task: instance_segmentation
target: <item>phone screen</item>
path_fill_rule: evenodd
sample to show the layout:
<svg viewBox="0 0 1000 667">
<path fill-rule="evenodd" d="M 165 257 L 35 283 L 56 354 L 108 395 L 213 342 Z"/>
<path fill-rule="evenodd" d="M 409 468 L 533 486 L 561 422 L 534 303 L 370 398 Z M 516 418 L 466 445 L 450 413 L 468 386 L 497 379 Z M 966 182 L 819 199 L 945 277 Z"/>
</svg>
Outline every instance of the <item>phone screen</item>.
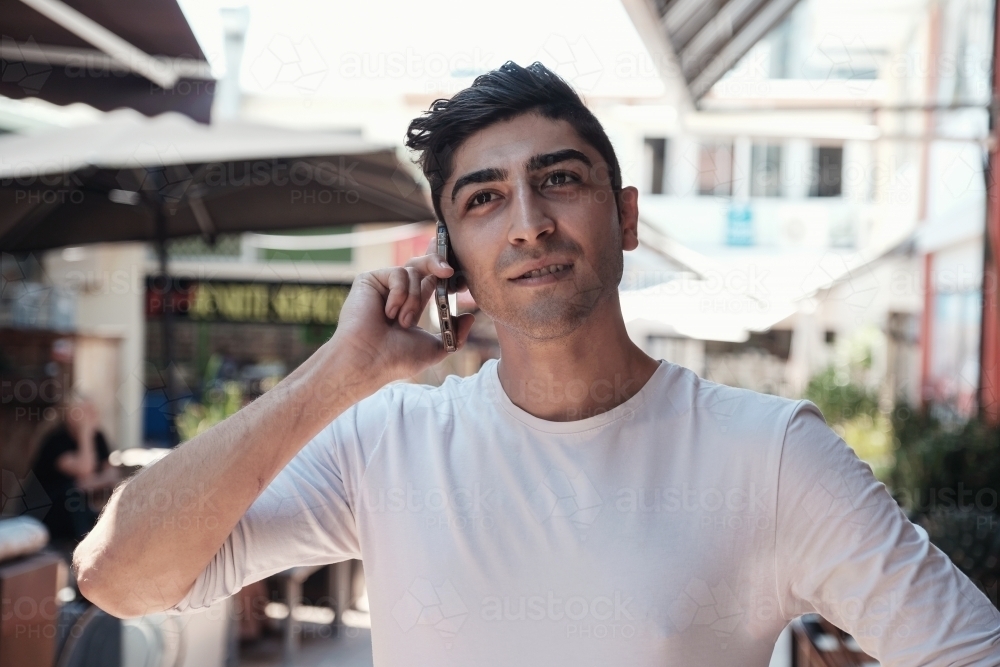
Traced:
<svg viewBox="0 0 1000 667">
<path fill-rule="evenodd" d="M 457 350 L 456 340 L 456 333 L 454 327 L 454 318 L 451 308 L 449 293 L 449 287 L 451 279 L 439 279 L 437 283 L 435 298 L 443 345 L 448 352 L 453 352 Z M 457 268 L 453 261 L 447 229 L 442 221 L 437 222 L 437 253 L 446 259 L 457 273 Z"/>
</svg>

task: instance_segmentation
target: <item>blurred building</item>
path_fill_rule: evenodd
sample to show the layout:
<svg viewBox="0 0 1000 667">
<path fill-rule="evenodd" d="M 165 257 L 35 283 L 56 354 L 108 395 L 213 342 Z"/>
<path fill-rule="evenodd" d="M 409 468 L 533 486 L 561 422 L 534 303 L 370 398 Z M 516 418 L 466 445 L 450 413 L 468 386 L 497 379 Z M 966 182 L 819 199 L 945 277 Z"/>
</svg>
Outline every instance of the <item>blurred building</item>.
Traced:
<svg viewBox="0 0 1000 667">
<path fill-rule="evenodd" d="M 836 343 L 872 327 L 881 332 L 871 382 L 882 385 L 889 399 L 925 400 L 961 415 L 973 415 L 978 377 L 985 190 L 984 176 L 990 83 L 992 4 L 984 1 L 874 3 L 803 0 L 720 81 L 692 104 L 621 106 L 606 113 L 626 163 L 640 166 L 630 174 L 643 193 L 639 209 L 650 225 L 717 262 L 717 286 L 704 281 L 702 305 L 708 317 L 728 309 L 746 324 L 743 336 L 722 330 L 698 343 L 654 337 L 656 348 L 694 362 L 694 369 L 713 379 L 798 396 L 809 378 L 833 360 Z M 665 27 L 653 34 L 663 42 L 649 49 L 676 49 L 682 62 L 687 42 L 676 40 L 684 25 L 669 22 L 678 2 L 655 5 Z M 738 297 L 750 295 L 759 300 L 757 310 Z"/>
</svg>

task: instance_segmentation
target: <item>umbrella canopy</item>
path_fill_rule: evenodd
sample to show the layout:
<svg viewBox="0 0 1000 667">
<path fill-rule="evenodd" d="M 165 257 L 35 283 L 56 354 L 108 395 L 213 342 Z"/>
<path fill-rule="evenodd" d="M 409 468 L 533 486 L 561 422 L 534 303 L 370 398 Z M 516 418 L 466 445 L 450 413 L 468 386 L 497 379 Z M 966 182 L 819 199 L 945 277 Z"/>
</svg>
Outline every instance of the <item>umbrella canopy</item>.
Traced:
<svg viewBox="0 0 1000 667">
<path fill-rule="evenodd" d="M 398 160 L 394 148 L 369 143 L 351 134 L 295 131 L 241 123 L 202 125 L 180 114 L 168 113 L 151 119 L 128 109 L 108 113 L 99 123 L 37 134 L 0 136 L 0 252 L 31 251 L 101 242 L 155 241 L 163 277 L 167 277 L 166 239 L 200 234 L 211 242 L 217 234 L 339 226 L 369 222 L 418 222 L 434 219 L 422 189 Z M 173 365 L 172 319 L 168 308 L 162 316 L 163 366 L 167 373 L 166 396 L 171 400 L 179 395 Z"/>
<path fill-rule="evenodd" d="M 239 122 L 205 126 L 172 112 L 150 119 L 128 109 L 110 113 L 98 124 L 55 130 L 44 134 L 0 136 L 0 250 L 29 251 L 99 242 L 156 241 L 199 234 L 210 240 L 222 233 L 274 231 L 376 222 L 416 222 L 434 218 L 424 194 L 391 147 L 373 144 L 351 134 L 288 130 Z"/>
<path fill-rule="evenodd" d="M 0 0 L 0 15 L 4 18 L 0 45 L 0 95 L 16 99 L 38 97 L 60 105 L 83 102 L 102 110 L 129 107 L 152 116 L 170 110 L 186 114 L 202 122 L 208 122 L 214 93 L 214 81 L 204 55 L 176 0 Z"/>
</svg>

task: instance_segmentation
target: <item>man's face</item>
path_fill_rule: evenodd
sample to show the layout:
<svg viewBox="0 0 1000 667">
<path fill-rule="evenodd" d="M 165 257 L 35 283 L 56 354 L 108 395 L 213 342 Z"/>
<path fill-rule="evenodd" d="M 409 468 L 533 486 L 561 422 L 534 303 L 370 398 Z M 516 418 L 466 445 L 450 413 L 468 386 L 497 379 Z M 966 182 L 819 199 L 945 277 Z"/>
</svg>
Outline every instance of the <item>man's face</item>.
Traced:
<svg viewBox="0 0 1000 667">
<path fill-rule="evenodd" d="M 477 304 L 498 323 L 533 339 L 550 339 L 567 335 L 581 325 L 597 306 L 616 293 L 623 269 L 622 251 L 637 247 L 635 188 L 622 189 L 620 214 L 611 186 L 608 166 L 596 149 L 580 138 L 569 123 L 531 113 L 489 126 L 468 138 L 454 154 L 452 173 L 441 191 L 441 207 L 450 235 L 452 247 Z M 527 270 L 556 265 L 563 267 L 547 275 L 521 278 Z"/>
</svg>

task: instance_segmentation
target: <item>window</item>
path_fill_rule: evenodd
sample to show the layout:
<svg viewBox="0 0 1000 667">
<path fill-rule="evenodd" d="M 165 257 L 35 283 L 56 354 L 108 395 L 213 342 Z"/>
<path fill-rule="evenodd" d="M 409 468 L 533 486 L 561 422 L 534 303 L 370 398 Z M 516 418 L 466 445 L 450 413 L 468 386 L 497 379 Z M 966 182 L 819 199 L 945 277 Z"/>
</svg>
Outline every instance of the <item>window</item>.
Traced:
<svg viewBox="0 0 1000 667">
<path fill-rule="evenodd" d="M 810 196 L 815 197 L 836 197 L 842 195 L 842 181 L 843 147 L 814 146 L 812 153 Z"/>
<path fill-rule="evenodd" d="M 644 157 L 648 191 L 651 194 L 665 194 L 667 190 L 666 185 L 667 172 L 666 163 L 668 152 L 668 141 L 664 138 L 644 138 Z"/>
<path fill-rule="evenodd" d="M 700 195 L 730 196 L 732 194 L 733 148 L 731 143 L 702 144 L 699 149 L 698 180 L 698 191 Z"/>
<path fill-rule="evenodd" d="M 776 144 L 753 144 L 751 150 L 751 174 L 750 195 L 754 197 L 770 197 L 781 196 L 781 166 L 782 151 L 781 146 Z"/>
</svg>

